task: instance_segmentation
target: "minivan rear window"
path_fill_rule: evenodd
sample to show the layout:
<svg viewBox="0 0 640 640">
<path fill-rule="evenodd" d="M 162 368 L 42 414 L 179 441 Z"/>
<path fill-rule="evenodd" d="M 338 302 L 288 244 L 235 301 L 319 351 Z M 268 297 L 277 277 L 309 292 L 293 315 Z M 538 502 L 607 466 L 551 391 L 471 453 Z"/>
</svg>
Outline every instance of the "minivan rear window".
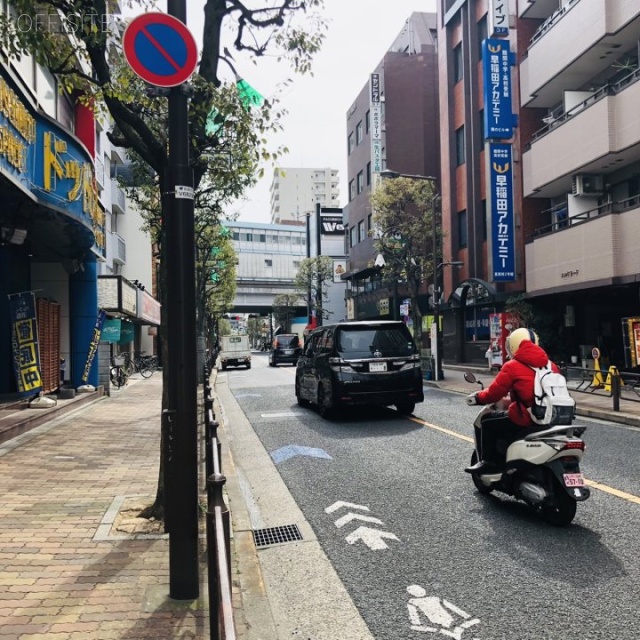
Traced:
<svg viewBox="0 0 640 640">
<path fill-rule="evenodd" d="M 299 346 L 299 339 L 298 335 L 280 335 L 275 337 L 276 346 L 283 348 L 295 348 Z"/>
<path fill-rule="evenodd" d="M 400 326 L 379 328 L 371 327 L 341 329 L 338 344 L 338 350 L 344 358 L 362 359 L 376 357 L 404 357 L 414 354 L 414 344 L 410 334 L 406 328 Z"/>
</svg>

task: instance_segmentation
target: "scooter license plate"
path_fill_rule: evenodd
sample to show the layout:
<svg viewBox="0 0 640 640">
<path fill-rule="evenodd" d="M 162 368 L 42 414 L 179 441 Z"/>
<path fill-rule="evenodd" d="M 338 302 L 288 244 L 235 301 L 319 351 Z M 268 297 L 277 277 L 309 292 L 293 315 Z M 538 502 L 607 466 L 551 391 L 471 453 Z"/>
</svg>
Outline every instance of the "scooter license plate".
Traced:
<svg viewBox="0 0 640 640">
<path fill-rule="evenodd" d="M 572 474 L 563 474 L 565 485 L 567 487 L 580 487 L 584 486 L 584 477 L 582 473 L 576 473 Z"/>
</svg>

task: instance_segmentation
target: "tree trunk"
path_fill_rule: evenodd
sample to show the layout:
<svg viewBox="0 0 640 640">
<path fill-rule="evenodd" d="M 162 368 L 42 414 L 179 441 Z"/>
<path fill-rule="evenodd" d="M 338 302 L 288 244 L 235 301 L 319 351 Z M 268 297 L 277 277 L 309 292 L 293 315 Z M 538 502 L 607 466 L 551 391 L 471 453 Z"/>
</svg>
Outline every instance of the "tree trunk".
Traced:
<svg viewBox="0 0 640 640">
<path fill-rule="evenodd" d="M 166 260 L 161 259 L 157 287 L 158 298 L 161 304 L 161 321 L 159 330 L 162 368 L 162 377 L 163 383 L 161 407 L 162 412 L 168 408 L 168 395 L 169 365 L 166 317 L 167 312 L 166 289 L 166 283 L 168 267 Z M 160 424 L 160 453 L 158 481 L 154 503 L 141 512 L 142 517 L 159 519 L 164 520 L 165 498 L 164 470 L 165 466 L 165 449 L 164 444 L 166 435 L 162 418 Z M 160 188 L 163 217 L 167 211 L 167 199 L 165 177 L 160 176 Z M 161 248 L 166 246 L 164 232 L 166 226 L 163 219 L 162 228 Z"/>
</svg>

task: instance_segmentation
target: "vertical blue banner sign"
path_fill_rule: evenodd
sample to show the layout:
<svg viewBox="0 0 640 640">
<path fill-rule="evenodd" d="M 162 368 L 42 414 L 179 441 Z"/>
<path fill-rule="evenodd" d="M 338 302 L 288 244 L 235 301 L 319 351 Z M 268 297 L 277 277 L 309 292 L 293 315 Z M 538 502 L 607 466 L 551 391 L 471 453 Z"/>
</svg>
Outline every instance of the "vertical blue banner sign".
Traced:
<svg viewBox="0 0 640 640">
<path fill-rule="evenodd" d="M 99 310 L 91 341 L 89 347 L 87 359 L 81 380 L 86 384 L 90 373 L 92 364 L 99 345 L 103 322 L 104 322 L 105 314 L 104 310 Z"/>
<path fill-rule="evenodd" d="M 491 205 L 491 249 L 490 253 L 491 261 L 491 281 L 495 282 L 516 280 L 515 265 L 515 240 L 513 198 L 513 170 L 511 144 L 489 144 L 489 189 Z"/>
<path fill-rule="evenodd" d="M 513 134 L 512 95 L 511 84 L 510 50 L 508 40 L 486 39 L 482 44 L 483 84 L 484 106 L 484 131 L 485 139 L 510 139 Z"/>
<path fill-rule="evenodd" d="M 39 361 L 38 333 L 35 303 L 35 297 L 33 292 L 21 292 L 23 293 L 9 295 L 9 306 L 11 323 L 12 349 L 14 368 L 19 396 L 24 396 L 36 394 L 42 391 L 42 382 Z"/>
</svg>

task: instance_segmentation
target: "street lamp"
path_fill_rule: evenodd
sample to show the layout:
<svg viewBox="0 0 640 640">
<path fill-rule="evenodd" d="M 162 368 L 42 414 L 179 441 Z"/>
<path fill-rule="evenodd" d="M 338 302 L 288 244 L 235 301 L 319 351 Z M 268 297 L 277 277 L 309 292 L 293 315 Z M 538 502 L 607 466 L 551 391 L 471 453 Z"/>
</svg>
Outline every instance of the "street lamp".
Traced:
<svg viewBox="0 0 640 640">
<path fill-rule="evenodd" d="M 435 337 L 432 341 L 433 380 L 440 380 L 442 369 L 442 333 L 440 325 L 439 302 L 440 298 L 439 275 L 445 266 L 453 266 L 459 268 L 463 266 L 465 262 L 459 261 L 448 261 L 440 263 L 436 266 L 435 255 L 435 247 L 434 250 L 434 272 L 433 276 L 434 280 L 433 302 Z M 435 240 L 435 221 L 434 223 L 434 242 Z"/>
</svg>

